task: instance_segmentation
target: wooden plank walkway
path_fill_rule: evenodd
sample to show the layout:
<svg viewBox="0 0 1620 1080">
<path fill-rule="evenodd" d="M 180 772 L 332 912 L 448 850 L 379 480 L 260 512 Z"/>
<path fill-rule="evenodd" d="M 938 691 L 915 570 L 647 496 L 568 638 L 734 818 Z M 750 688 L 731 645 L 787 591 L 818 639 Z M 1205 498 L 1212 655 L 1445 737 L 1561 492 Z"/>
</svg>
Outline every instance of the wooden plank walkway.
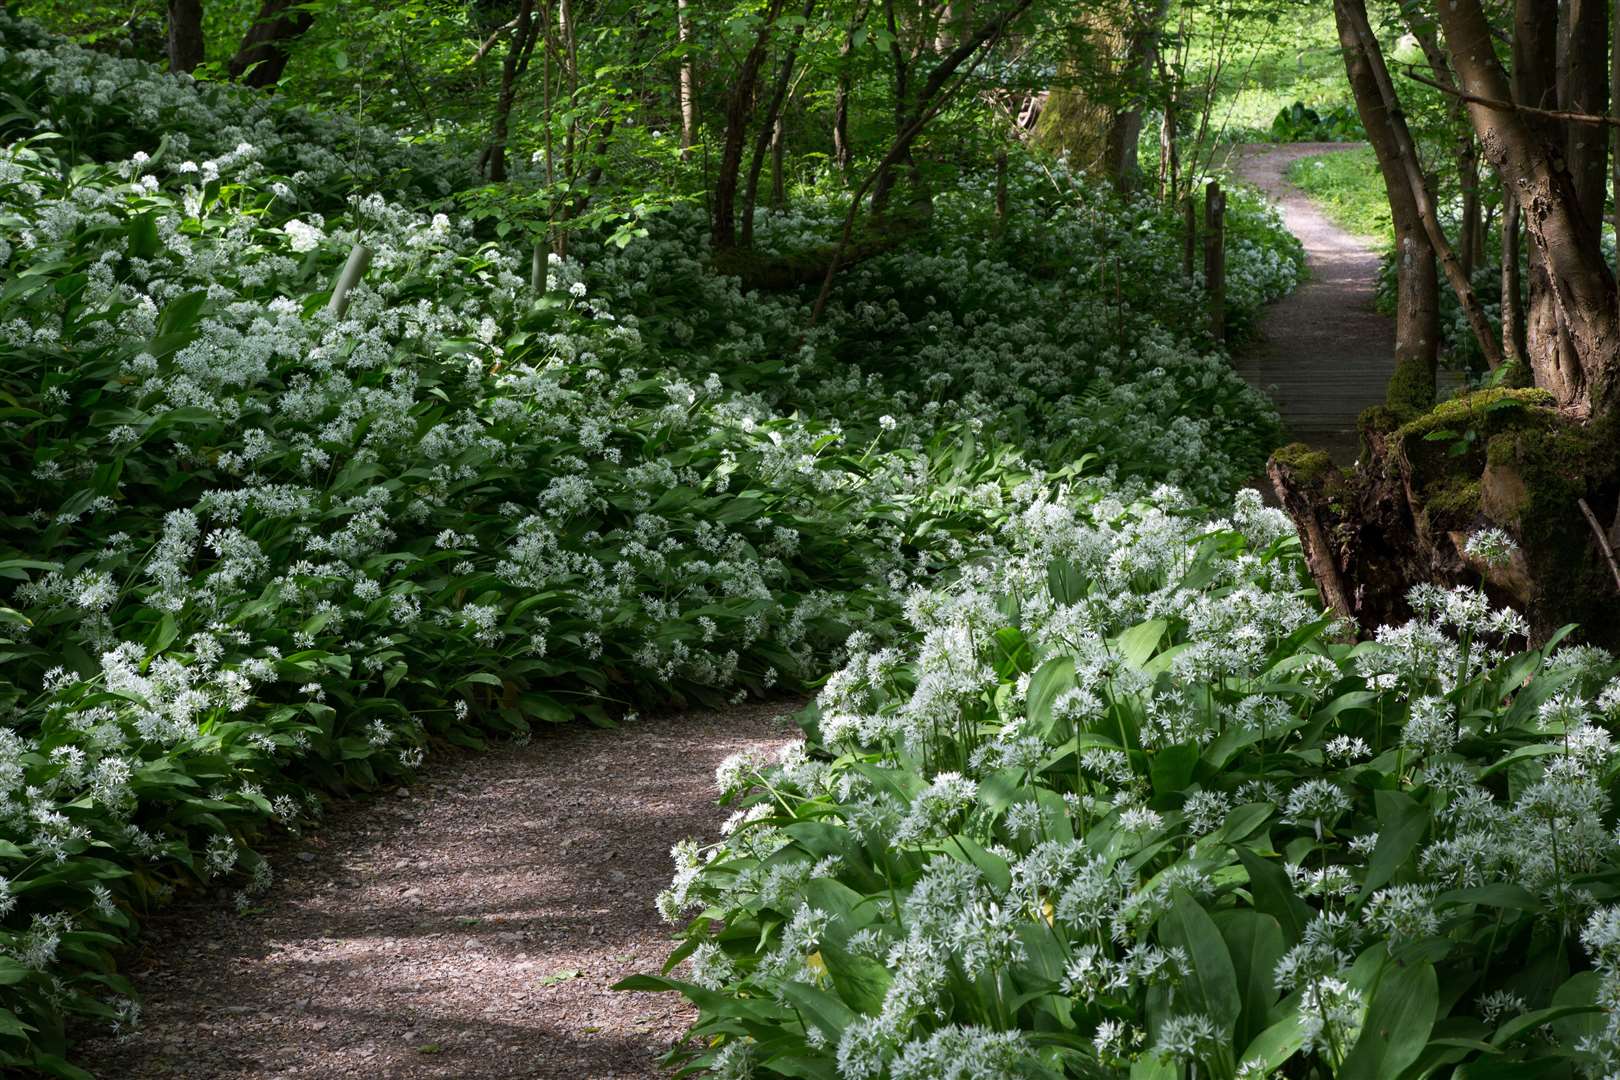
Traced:
<svg viewBox="0 0 1620 1080">
<path fill-rule="evenodd" d="M 1284 175 L 1289 164 L 1302 157 L 1349 149 L 1345 144 L 1303 143 L 1283 145 L 1256 144 L 1240 148 L 1232 166 L 1239 177 L 1261 188 L 1279 206 L 1288 228 L 1303 242 L 1310 276 L 1294 293 L 1270 307 L 1262 321 L 1260 337 L 1234 358 L 1235 369 L 1252 385 L 1271 396 L 1283 418 L 1286 439 L 1304 441 L 1329 452 L 1340 465 L 1353 464 L 1358 452 L 1357 417 L 1363 410 L 1384 400 L 1388 380 L 1393 371 L 1394 321 L 1372 310 L 1379 256 L 1370 243 L 1332 224 Z"/>
</svg>

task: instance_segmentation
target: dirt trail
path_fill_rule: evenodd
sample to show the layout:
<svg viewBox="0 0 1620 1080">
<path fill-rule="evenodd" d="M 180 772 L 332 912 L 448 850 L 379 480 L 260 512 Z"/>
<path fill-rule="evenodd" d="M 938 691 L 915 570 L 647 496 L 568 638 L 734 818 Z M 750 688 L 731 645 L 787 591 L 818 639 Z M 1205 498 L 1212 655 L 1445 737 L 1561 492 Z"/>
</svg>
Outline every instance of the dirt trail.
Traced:
<svg viewBox="0 0 1620 1080">
<path fill-rule="evenodd" d="M 1304 441 L 1329 452 L 1342 465 L 1353 463 L 1359 449 L 1355 421 L 1362 410 L 1384 401 L 1386 385 L 1393 370 L 1394 321 L 1372 310 L 1379 255 L 1367 240 L 1352 235 L 1327 219 L 1284 175 L 1289 164 L 1302 157 L 1349 149 L 1345 144 L 1305 143 L 1282 145 L 1257 144 L 1241 147 L 1233 163 L 1237 175 L 1259 187 L 1278 204 L 1287 226 L 1303 243 L 1311 278 L 1265 313 L 1260 338 L 1235 359 L 1235 368 L 1248 382 L 1271 395 L 1280 411 L 1290 439 Z"/>
<path fill-rule="evenodd" d="M 664 1077 L 655 1062 L 681 1035 L 693 1016 L 674 996 L 615 993 L 607 988 L 628 973 L 658 971 L 673 933 L 652 910 L 653 898 L 670 880 L 670 846 L 683 836 L 712 836 L 726 813 L 714 804 L 713 769 L 725 756 L 748 747 L 774 747 L 791 736 L 776 718 L 798 707 L 791 702 L 640 721 L 618 730 L 567 729 L 542 732 L 526 747 L 457 756 L 430 766 L 411 790 L 341 807 L 308 839 L 288 845 L 273 861 L 279 878 L 260 913 L 246 918 L 201 896 L 152 917 L 129 967 L 144 1001 L 144 1026 L 124 1040 L 97 1039 L 80 1047 L 75 1061 L 107 1080 L 360 1078 L 568 1078 L 572 1080 Z"/>
</svg>

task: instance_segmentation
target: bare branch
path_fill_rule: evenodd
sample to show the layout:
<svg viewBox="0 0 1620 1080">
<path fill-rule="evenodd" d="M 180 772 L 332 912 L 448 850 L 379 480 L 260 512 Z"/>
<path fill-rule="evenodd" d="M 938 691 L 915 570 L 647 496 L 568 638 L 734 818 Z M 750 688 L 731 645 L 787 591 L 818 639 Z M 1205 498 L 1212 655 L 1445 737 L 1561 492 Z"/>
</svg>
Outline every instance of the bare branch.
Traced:
<svg viewBox="0 0 1620 1080">
<path fill-rule="evenodd" d="M 1521 113 L 1564 122 L 1620 127 L 1620 117 L 1545 109 L 1472 94 L 1419 75 L 1413 68 L 1407 67 L 1402 71 L 1405 76 L 1415 81 L 1456 97 L 1465 102 L 1500 111 Z"/>
<path fill-rule="evenodd" d="M 1585 499 L 1577 498 L 1578 505 L 1590 526 L 1615 579 L 1617 588 L 1620 588 L 1620 565 L 1617 561 L 1614 551 L 1604 530 Z"/>
<path fill-rule="evenodd" d="M 484 42 L 479 48 L 470 62 L 475 65 L 484 58 L 493 47 L 501 35 L 516 28 L 519 20 L 515 18 L 509 22 L 497 28 Z"/>
</svg>

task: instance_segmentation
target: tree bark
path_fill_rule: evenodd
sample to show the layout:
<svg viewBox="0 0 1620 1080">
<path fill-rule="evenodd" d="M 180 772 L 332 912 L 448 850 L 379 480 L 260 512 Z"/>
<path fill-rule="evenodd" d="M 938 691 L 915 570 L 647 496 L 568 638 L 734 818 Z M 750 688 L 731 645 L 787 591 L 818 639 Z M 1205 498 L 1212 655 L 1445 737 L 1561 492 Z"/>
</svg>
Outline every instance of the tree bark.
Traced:
<svg viewBox="0 0 1620 1080">
<path fill-rule="evenodd" d="M 752 246 L 754 212 L 756 208 L 759 181 L 765 159 L 773 141 L 779 138 L 781 113 L 792 77 L 805 28 L 814 9 L 816 0 L 805 0 L 799 24 L 795 27 L 786 52 L 779 65 L 775 80 L 757 133 L 744 190 L 742 213 L 740 245 L 745 248 Z"/>
<path fill-rule="evenodd" d="M 1458 231 L 1458 258 L 1469 279 L 1480 261 L 1483 244 L 1479 190 L 1479 164 L 1471 128 L 1453 142 L 1453 157 L 1463 198 L 1463 218 Z M 1437 27 L 1430 17 L 1411 4 L 1402 4 L 1402 12 L 1407 28 L 1421 48 L 1434 76 L 1434 81 L 1444 89 L 1455 90 L 1455 82 L 1449 62 L 1439 41 Z M 1460 98 L 1452 98 L 1449 111 L 1450 120 L 1467 126 Z"/>
<path fill-rule="evenodd" d="M 711 231 L 712 246 L 717 250 L 735 248 L 737 239 L 736 202 L 748 125 L 753 109 L 756 82 L 767 55 L 770 33 L 782 11 L 783 0 L 770 0 L 762 25 L 739 70 L 726 104 L 726 127 L 720 162 L 713 192 Z"/>
<path fill-rule="evenodd" d="M 1126 80 L 1127 101 L 1114 114 L 1107 133 L 1104 154 L 1104 171 L 1120 193 L 1128 193 L 1134 185 L 1138 168 L 1138 148 L 1142 130 L 1142 106 L 1157 66 L 1158 41 L 1169 7 L 1169 0 L 1151 0 L 1151 8 L 1140 1 L 1132 4 L 1134 19 L 1129 34 L 1126 62 L 1122 70 Z"/>
<path fill-rule="evenodd" d="M 1581 210 L 1578 193 L 1564 164 L 1562 141 L 1550 145 L 1540 134 L 1547 128 L 1521 113 L 1469 102 L 1468 111 L 1484 151 L 1515 192 L 1523 211 L 1532 247 L 1546 275 L 1545 289 L 1554 299 L 1558 316 L 1567 331 L 1584 386 L 1573 389 L 1567 373 L 1557 368 L 1557 352 L 1540 351 L 1530 342 L 1530 361 L 1536 384 L 1554 393 L 1564 405 L 1605 413 L 1614 407 L 1620 386 L 1620 313 L 1616 309 L 1616 285 Z M 1449 0 L 1436 6 L 1463 90 L 1477 96 L 1512 101 L 1507 77 L 1495 53 L 1489 24 L 1477 0 Z"/>
<path fill-rule="evenodd" d="M 1335 17 L 1349 81 L 1357 111 L 1377 159 L 1391 211 L 1397 254 L 1396 369 L 1388 388 L 1388 405 L 1399 413 L 1423 412 L 1433 405 L 1437 378 L 1439 335 L 1439 294 L 1435 255 L 1394 128 L 1400 118 L 1389 108 L 1374 73 L 1373 64 L 1359 34 L 1354 11 L 1348 3 L 1335 2 Z"/>
<path fill-rule="evenodd" d="M 696 139 L 696 111 L 694 62 L 690 51 L 692 36 L 688 7 L 690 0 L 677 0 L 677 39 L 681 49 L 678 79 L 678 93 L 681 122 L 681 156 L 683 160 L 688 157 Z"/>
<path fill-rule="evenodd" d="M 522 0 L 515 22 L 508 51 L 503 64 L 502 77 L 490 141 L 483 155 L 484 170 L 491 181 L 500 182 L 507 178 L 506 153 L 509 132 L 510 116 L 515 98 L 520 65 L 532 43 L 534 0 Z"/>
<path fill-rule="evenodd" d="M 1524 305 L 1521 275 L 1520 250 L 1522 239 L 1520 207 L 1511 187 L 1505 181 L 1502 188 L 1501 293 L 1502 346 L 1505 363 L 1527 376 L 1530 370 L 1525 336 Z"/>
<path fill-rule="evenodd" d="M 864 22 L 869 10 L 869 0 L 859 0 L 842 40 L 839 51 L 832 126 L 833 159 L 847 186 L 853 167 L 853 150 L 849 133 L 849 110 L 855 35 Z"/>
<path fill-rule="evenodd" d="M 267 88 L 279 82 L 288 62 L 290 45 L 310 28 L 314 17 L 307 11 L 295 8 L 296 0 L 263 0 L 260 10 L 237 51 L 226 67 L 232 78 L 254 88 Z"/>
<path fill-rule="evenodd" d="M 190 73 L 204 60 L 205 42 L 202 23 L 203 13 L 202 0 L 168 0 L 167 41 L 169 71 L 179 73 Z"/>
</svg>

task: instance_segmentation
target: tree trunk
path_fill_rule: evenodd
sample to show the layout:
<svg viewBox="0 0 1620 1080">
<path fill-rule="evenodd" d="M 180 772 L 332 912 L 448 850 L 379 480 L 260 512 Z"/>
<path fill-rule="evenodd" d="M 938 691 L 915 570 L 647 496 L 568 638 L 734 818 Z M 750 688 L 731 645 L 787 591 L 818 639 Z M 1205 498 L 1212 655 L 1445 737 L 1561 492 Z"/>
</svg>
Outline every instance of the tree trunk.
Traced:
<svg viewBox="0 0 1620 1080">
<path fill-rule="evenodd" d="M 1359 116 L 1379 164 L 1394 225 L 1397 257 L 1396 368 L 1387 390 L 1387 404 L 1398 415 L 1408 416 L 1425 411 L 1434 404 L 1438 366 L 1439 322 L 1438 281 L 1434 249 L 1427 232 L 1394 126 L 1401 119 L 1389 108 L 1375 76 L 1373 62 L 1359 35 L 1355 8 L 1341 0 L 1335 4 L 1335 17 L 1350 85 Z"/>
<path fill-rule="evenodd" d="M 757 134 L 745 186 L 743 199 L 740 246 L 747 248 L 752 246 L 754 212 L 757 204 L 758 185 L 766 155 L 773 140 L 779 137 L 781 113 L 792 77 L 805 27 L 813 11 L 816 0 L 805 0 L 800 22 L 795 27 L 786 52 L 780 64 Z"/>
<path fill-rule="evenodd" d="M 1501 295 L 1502 348 L 1505 362 L 1526 379 L 1530 370 L 1527 355 L 1520 257 L 1521 239 L 1521 214 L 1518 202 L 1510 186 L 1504 182 L 1502 190 L 1502 232 Z"/>
<path fill-rule="evenodd" d="M 748 126 L 753 109 L 755 85 L 767 55 L 770 33 L 781 13 L 784 0 L 770 0 L 764 21 L 750 50 L 746 55 L 726 101 L 726 127 L 719 167 L 713 190 L 711 232 L 712 245 L 717 251 L 736 247 L 736 199 Z"/>
<path fill-rule="evenodd" d="M 533 31 L 533 0 L 522 0 L 515 22 L 508 51 L 503 63 L 502 78 L 490 141 L 483 156 L 484 170 L 490 181 L 503 182 L 507 177 L 506 156 L 510 117 L 515 97 L 520 65 L 532 43 Z"/>
<path fill-rule="evenodd" d="M 688 12 L 689 0 L 677 0 L 677 38 L 681 49 L 678 80 L 678 93 L 681 122 L 681 156 L 683 160 L 688 157 L 696 139 L 696 112 L 694 63 L 691 54 L 691 27 Z"/>
<path fill-rule="evenodd" d="M 1543 291 L 1553 298 L 1557 316 L 1567 332 L 1581 379 L 1577 386 L 1559 366 L 1558 349 L 1538 348 L 1535 338 L 1528 343 L 1534 383 L 1551 391 L 1565 405 L 1599 414 L 1612 410 L 1620 393 L 1620 313 L 1616 309 L 1616 286 L 1584 215 L 1573 180 L 1565 167 L 1562 140 L 1550 145 L 1543 135 L 1547 126 L 1533 123 L 1520 112 L 1469 102 L 1468 113 L 1488 157 L 1517 194 L 1528 229 L 1532 251 L 1545 277 Z M 1463 89 L 1476 97 L 1499 101 L 1513 100 L 1507 78 L 1494 52 L 1489 24 L 1477 0 L 1449 0 L 1436 6 Z"/>
<path fill-rule="evenodd" d="M 286 68 L 291 43 L 307 31 L 314 19 L 308 11 L 295 8 L 296 0 L 264 0 L 259 12 L 236 53 L 226 66 L 232 78 L 254 88 L 267 88 L 279 82 Z"/>
<path fill-rule="evenodd" d="M 859 0 L 839 47 L 832 129 L 833 159 L 847 186 L 853 167 L 853 152 L 849 132 L 849 108 L 855 35 L 864 24 L 869 8 L 869 0 Z"/>
<path fill-rule="evenodd" d="M 168 0 L 167 39 L 169 70 L 176 73 L 190 73 L 204 60 L 205 42 L 202 23 L 203 13 L 202 0 Z"/>
<path fill-rule="evenodd" d="M 1127 98 L 1125 104 L 1116 111 L 1109 124 L 1104 151 L 1104 171 L 1117 190 L 1126 194 L 1133 188 L 1138 170 L 1138 149 L 1142 128 L 1142 106 L 1156 69 L 1159 38 L 1169 7 L 1169 0 L 1155 0 L 1154 6 L 1142 13 L 1145 17 L 1135 21 L 1129 33 L 1127 57 L 1121 73 L 1125 76 Z"/>
</svg>

